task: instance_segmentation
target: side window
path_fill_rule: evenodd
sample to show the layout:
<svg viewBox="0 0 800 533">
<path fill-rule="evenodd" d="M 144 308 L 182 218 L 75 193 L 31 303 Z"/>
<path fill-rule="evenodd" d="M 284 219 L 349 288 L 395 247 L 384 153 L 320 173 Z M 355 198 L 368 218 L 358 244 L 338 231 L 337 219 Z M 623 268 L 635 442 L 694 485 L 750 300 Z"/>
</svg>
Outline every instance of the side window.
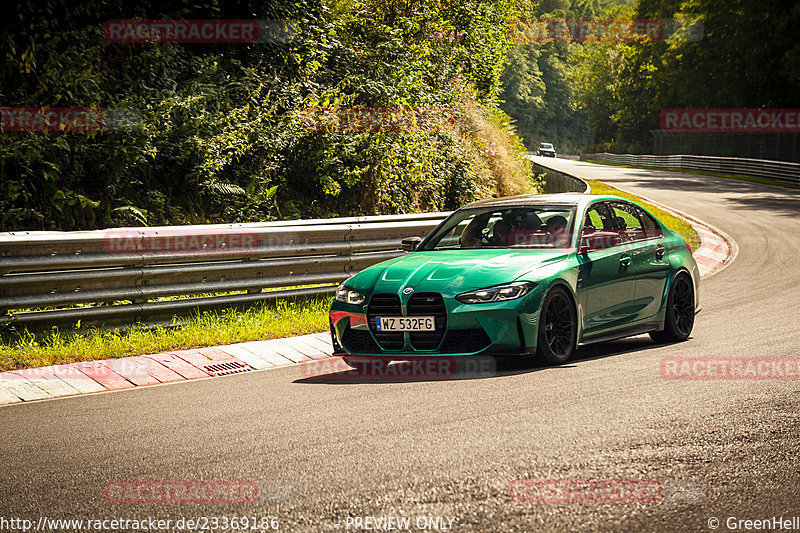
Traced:
<svg viewBox="0 0 800 533">
<path fill-rule="evenodd" d="M 656 220 L 651 216 L 647 213 L 637 207 L 637 211 L 641 220 L 642 220 L 645 233 L 646 234 L 645 238 L 656 238 L 662 236 L 662 231 L 660 226 Z"/>
<path fill-rule="evenodd" d="M 629 242 L 646 239 L 647 237 L 644 225 L 639 213 L 643 214 L 634 204 L 616 202 L 612 204 L 612 212 L 623 242 Z"/>
<path fill-rule="evenodd" d="M 581 248 L 586 248 L 589 252 L 594 251 L 612 248 L 620 245 L 623 241 L 616 229 L 614 217 L 608 203 L 604 202 L 598 202 L 590 206 L 586 213 L 582 231 L 580 244 Z"/>
<path fill-rule="evenodd" d="M 613 224 L 608 214 L 607 204 L 600 202 L 594 204 L 587 210 L 584 222 L 584 231 L 585 233 L 588 226 L 591 231 L 591 228 L 598 231 L 613 231 L 614 229 Z"/>
</svg>

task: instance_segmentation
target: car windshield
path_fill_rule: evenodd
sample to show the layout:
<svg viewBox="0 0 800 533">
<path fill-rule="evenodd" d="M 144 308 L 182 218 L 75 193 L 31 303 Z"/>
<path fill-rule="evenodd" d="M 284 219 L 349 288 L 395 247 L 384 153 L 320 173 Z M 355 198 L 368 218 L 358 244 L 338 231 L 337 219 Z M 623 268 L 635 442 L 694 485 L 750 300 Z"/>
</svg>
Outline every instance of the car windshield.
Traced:
<svg viewBox="0 0 800 533">
<path fill-rule="evenodd" d="M 549 143 L 541 143 L 540 146 L 541 149 L 553 149 L 553 145 Z"/>
<path fill-rule="evenodd" d="M 572 230 L 576 206 L 540 205 L 538 206 L 469 208 L 456 211 L 429 237 L 420 245 L 419 250 L 435 250 L 493 248 L 567 248 L 571 246 Z"/>
</svg>

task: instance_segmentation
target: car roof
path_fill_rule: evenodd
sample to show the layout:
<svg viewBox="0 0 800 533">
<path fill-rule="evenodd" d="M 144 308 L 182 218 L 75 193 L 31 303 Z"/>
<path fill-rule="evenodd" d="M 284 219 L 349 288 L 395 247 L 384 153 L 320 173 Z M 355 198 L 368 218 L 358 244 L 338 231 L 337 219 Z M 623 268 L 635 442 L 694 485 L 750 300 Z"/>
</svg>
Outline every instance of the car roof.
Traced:
<svg viewBox="0 0 800 533">
<path fill-rule="evenodd" d="M 462 209 L 467 208 L 501 207 L 520 207 L 536 205 L 567 205 L 582 206 L 599 199 L 629 201 L 621 197 L 606 195 L 597 195 L 578 193 L 571 193 L 543 194 L 530 194 L 496 198 L 492 198 L 473 202 L 462 207 Z"/>
</svg>

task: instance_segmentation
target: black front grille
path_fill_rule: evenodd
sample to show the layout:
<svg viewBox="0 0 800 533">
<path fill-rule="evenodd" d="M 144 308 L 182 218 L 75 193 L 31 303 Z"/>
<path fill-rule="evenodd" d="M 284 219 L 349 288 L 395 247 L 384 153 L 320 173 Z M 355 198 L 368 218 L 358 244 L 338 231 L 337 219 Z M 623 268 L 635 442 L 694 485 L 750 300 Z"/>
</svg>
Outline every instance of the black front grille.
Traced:
<svg viewBox="0 0 800 533">
<path fill-rule="evenodd" d="M 415 332 L 410 334 L 411 345 L 418 350 L 432 350 L 437 348 L 441 341 L 447 326 L 447 312 L 441 295 L 437 293 L 419 293 L 413 295 L 409 300 L 407 306 L 407 312 L 408 316 L 433 316 L 435 324 L 435 331 L 427 332 Z"/>
<path fill-rule="evenodd" d="M 395 317 L 402 316 L 400 298 L 396 294 L 384 293 L 379 293 L 372 296 L 368 309 L 367 318 L 370 330 L 373 334 L 382 348 L 388 350 L 401 350 L 404 346 L 404 334 L 401 332 L 378 332 L 375 317 Z"/>
<path fill-rule="evenodd" d="M 363 353 L 378 353 L 381 351 L 379 346 L 375 342 L 369 332 L 364 330 L 354 330 L 348 325 L 343 334 L 341 341 L 344 347 L 350 352 Z"/>
<path fill-rule="evenodd" d="M 440 353 L 470 353 L 477 352 L 489 346 L 491 340 L 485 331 L 481 328 L 469 329 L 453 330 L 449 331 L 440 349 Z"/>
</svg>

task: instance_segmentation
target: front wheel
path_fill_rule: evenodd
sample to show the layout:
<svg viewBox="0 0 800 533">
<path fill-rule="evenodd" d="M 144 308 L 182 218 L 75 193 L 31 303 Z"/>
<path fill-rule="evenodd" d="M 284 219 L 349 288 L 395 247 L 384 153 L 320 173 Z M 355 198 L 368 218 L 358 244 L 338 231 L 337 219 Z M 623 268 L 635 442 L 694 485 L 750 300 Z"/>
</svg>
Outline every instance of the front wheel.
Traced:
<svg viewBox="0 0 800 533">
<path fill-rule="evenodd" d="M 540 315 L 537 349 L 537 353 L 549 364 L 561 364 L 570 358 L 574 352 L 576 340 L 576 314 L 570 297 L 566 290 L 560 287 L 555 287 L 545 297 Z"/>
<path fill-rule="evenodd" d="M 695 316 L 695 309 L 694 290 L 692 281 L 688 274 L 681 272 L 675 278 L 669 290 L 664 327 L 662 331 L 651 332 L 650 335 L 653 340 L 660 343 L 679 342 L 687 340 L 692 332 Z"/>
</svg>

